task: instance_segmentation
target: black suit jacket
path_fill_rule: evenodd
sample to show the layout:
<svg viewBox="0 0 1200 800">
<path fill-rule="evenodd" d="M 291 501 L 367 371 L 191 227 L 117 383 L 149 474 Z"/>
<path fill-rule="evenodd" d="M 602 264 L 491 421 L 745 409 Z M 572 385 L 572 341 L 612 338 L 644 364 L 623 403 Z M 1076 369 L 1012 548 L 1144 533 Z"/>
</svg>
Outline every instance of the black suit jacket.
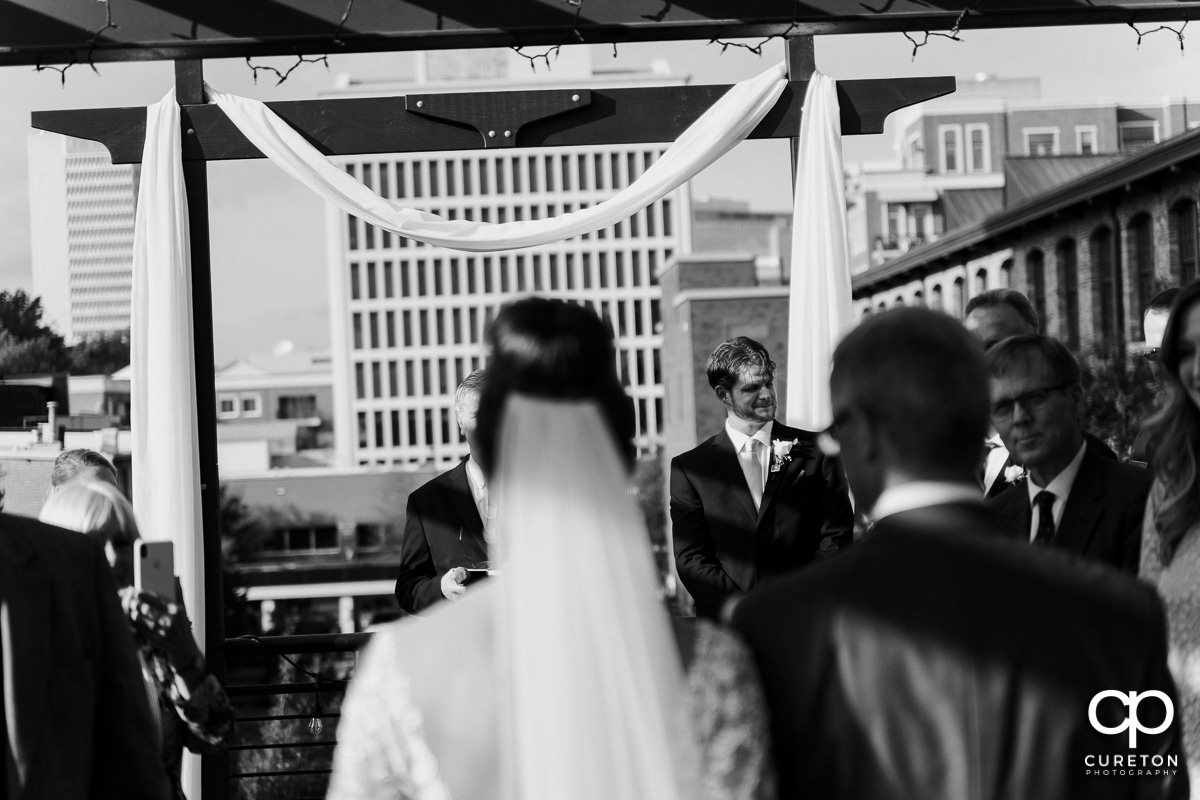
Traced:
<svg viewBox="0 0 1200 800">
<path fill-rule="evenodd" d="M 770 711 L 781 799 L 869 800 L 1041 800 L 1188 797 L 1184 757 L 1173 777 L 1085 776 L 1085 755 L 1130 752 L 1127 736 L 1102 736 L 1087 721 L 1091 697 L 1114 687 L 1176 695 L 1167 667 L 1164 612 L 1154 589 L 1118 572 L 1053 551 L 1037 552 L 1008 538 L 982 503 L 934 506 L 883 518 L 869 537 L 845 553 L 749 594 L 735 609 L 733 623 L 753 650 Z M 1161 735 L 1138 735 L 1136 754 L 1181 754 L 1178 702 L 1174 725 Z M 1111 701 L 1100 707 L 1100 722 L 1116 727 L 1129 710 Z"/>
<path fill-rule="evenodd" d="M 1151 473 L 1143 468 L 1117 462 L 1089 442 L 1078 473 L 1069 493 L 1053 542 L 1054 546 L 1135 574 L 1138 568 L 1144 509 L 1152 481 Z M 988 502 L 1001 518 L 1010 536 L 1028 542 L 1032 513 L 1026 480 L 1020 480 Z"/>
<path fill-rule="evenodd" d="M 129 621 L 121 609 L 110 569 L 99 543 L 87 536 L 14 515 L 0 514 L 0 627 L 3 705 L 7 751 L 0 745 L 0 757 L 7 760 L 0 795 L 17 800 L 166 800 L 171 793 Z"/>
<path fill-rule="evenodd" d="M 412 492 L 408 499 L 401 555 L 401 565 L 395 591 L 400 606 L 410 613 L 417 613 L 443 599 L 440 585 L 441 577 L 453 567 L 468 567 L 488 560 L 488 547 L 484 535 L 482 521 L 470 490 L 464 460 L 454 468 L 436 477 Z"/>
<path fill-rule="evenodd" d="M 791 451 L 792 458 L 777 472 L 769 472 L 759 512 L 755 511 L 751 495 L 735 451 L 725 429 L 688 452 L 674 458 L 671 465 L 670 506 L 674 549 L 679 576 L 695 601 L 697 613 L 715 618 L 728 596 L 747 591 L 765 579 L 808 565 L 817 555 L 835 552 L 852 541 L 853 516 L 840 464 L 824 457 L 816 445 L 816 434 L 774 422 L 772 440 L 798 441 Z"/>
</svg>

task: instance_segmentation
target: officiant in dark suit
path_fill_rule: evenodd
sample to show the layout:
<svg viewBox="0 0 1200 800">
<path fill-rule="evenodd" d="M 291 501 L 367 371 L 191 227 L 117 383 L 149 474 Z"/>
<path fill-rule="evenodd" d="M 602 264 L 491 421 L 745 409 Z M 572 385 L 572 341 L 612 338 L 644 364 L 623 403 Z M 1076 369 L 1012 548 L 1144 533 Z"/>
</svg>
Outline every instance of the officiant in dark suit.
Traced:
<svg viewBox="0 0 1200 800">
<path fill-rule="evenodd" d="M 764 346 L 749 337 L 737 337 L 718 345 L 707 361 L 707 380 L 727 412 L 722 431 L 671 461 L 670 508 L 676 565 L 682 583 L 692 595 L 698 615 L 719 618 L 725 601 L 749 590 L 767 578 L 788 573 L 849 544 L 852 537 L 852 512 L 840 464 L 823 457 L 816 445 L 816 434 L 776 422 L 775 365 Z"/>
<path fill-rule="evenodd" d="M 991 420 L 1016 462 L 1023 465 L 1028 475 L 988 502 L 1005 520 L 1011 536 L 1034 544 L 1058 548 L 1137 574 L 1143 516 L 1152 475 L 1143 468 L 1117 462 L 1096 443 L 1085 438 L 1082 419 L 1082 394 L 1079 364 L 1065 345 L 1052 338 L 1034 334 L 1005 338 L 986 352 L 991 379 Z"/>
<path fill-rule="evenodd" d="M 418 613 L 444 599 L 455 599 L 467 591 L 468 567 L 483 566 L 489 559 L 487 535 L 495 520 L 496 508 L 489 500 L 488 487 L 481 469 L 471 454 L 456 466 L 413 491 L 408 499 L 401 551 L 401 567 L 395 590 L 401 608 L 410 613 Z M 466 377 L 455 393 L 455 412 L 457 423 L 471 451 L 475 451 L 476 415 L 485 374 L 484 370 L 476 370 Z"/>
</svg>

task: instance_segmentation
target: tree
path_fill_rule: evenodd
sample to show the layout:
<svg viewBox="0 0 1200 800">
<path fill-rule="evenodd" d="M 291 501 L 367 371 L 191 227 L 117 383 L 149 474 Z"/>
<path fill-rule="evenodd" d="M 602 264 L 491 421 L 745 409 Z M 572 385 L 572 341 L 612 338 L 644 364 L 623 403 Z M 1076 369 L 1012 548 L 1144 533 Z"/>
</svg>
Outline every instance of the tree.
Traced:
<svg viewBox="0 0 1200 800">
<path fill-rule="evenodd" d="M 41 373 L 63 371 L 68 367 L 68 357 L 63 338 L 47 326 L 41 324 L 42 311 L 40 298 L 30 298 L 23 290 L 0 292 L 0 375 Z"/>
<path fill-rule="evenodd" d="M 130 334 L 128 329 L 123 331 L 90 334 L 70 348 L 70 372 L 75 375 L 110 375 L 130 364 Z"/>
</svg>

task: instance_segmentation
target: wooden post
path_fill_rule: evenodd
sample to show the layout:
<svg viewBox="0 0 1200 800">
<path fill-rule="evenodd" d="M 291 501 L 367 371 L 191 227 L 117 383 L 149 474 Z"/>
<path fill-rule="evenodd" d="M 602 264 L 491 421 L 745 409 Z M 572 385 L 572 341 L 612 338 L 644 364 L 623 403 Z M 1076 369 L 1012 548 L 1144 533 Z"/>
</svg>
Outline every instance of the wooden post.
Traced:
<svg viewBox="0 0 1200 800">
<path fill-rule="evenodd" d="M 203 644 L 210 671 L 223 682 L 225 676 L 221 547 L 219 523 L 219 479 L 217 466 L 215 376 L 207 176 L 207 161 L 184 161 L 183 166 L 188 213 L 191 254 L 191 280 L 198 442 L 203 530 L 203 607 L 191 612 L 203 614 L 205 639 Z M 200 787 L 193 786 L 189 796 L 198 796 L 206 800 L 223 800 L 228 797 L 228 753 L 223 750 L 201 758 Z M 182 106 L 205 103 L 202 61 L 176 61 L 175 68 L 177 102 Z M 182 136 L 185 143 L 196 134 L 185 111 L 181 116 Z"/>
<path fill-rule="evenodd" d="M 785 41 L 787 68 L 789 81 L 808 81 L 816 70 L 815 57 L 814 37 L 810 35 L 789 37 Z M 792 184 L 794 188 L 796 176 L 799 140 L 799 135 L 790 137 L 790 149 Z"/>
</svg>

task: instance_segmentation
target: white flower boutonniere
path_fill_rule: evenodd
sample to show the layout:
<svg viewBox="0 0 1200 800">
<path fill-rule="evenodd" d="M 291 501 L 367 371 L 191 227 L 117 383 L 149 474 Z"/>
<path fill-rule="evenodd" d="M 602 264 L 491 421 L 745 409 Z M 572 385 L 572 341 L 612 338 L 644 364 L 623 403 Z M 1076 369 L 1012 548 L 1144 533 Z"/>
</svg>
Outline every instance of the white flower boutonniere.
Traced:
<svg viewBox="0 0 1200 800">
<path fill-rule="evenodd" d="M 1009 466 L 1005 469 L 1003 474 L 1004 480 L 1008 483 L 1015 483 L 1026 478 L 1027 474 L 1023 466 L 1013 464 Z"/>
<path fill-rule="evenodd" d="M 784 465 L 792 460 L 791 451 L 793 447 L 799 443 L 798 439 L 787 441 L 777 439 L 773 439 L 771 443 L 771 448 L 772 456 L 770 470 L 773 473 L 780 471 Z"/>
</svg>

